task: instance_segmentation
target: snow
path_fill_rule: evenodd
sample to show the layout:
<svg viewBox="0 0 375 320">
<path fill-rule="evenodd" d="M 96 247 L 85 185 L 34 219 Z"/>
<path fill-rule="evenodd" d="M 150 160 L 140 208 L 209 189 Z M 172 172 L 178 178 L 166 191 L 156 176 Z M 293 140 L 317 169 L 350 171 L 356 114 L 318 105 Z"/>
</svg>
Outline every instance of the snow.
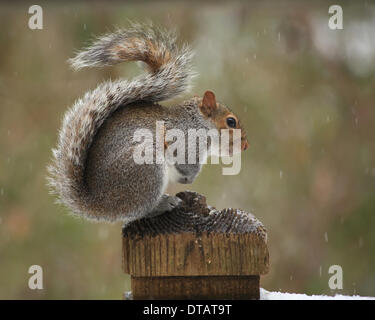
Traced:
<svg viewBox="0 0 375 320">
<path fill-rule="evenodd" d="M 356 296 L 334 295 L 336 296 L 318 295 L 311 295 L 311 296 L 304 294 L 289 293 L 277 292 L 270 292 L 262 288 L 260 288 L 260 300 L 375 300 L 375 297 L 365 297 L 354 295 Z"/>
<path fill-rule="evenodd" d="M 260 300 L 375 300 L 375 297 L 364 297 L 356 295 L 354 296 L 337 295 L 333 296 L 321 295 L 311 295 L 311 296 L 304 294 L 289 293 L 277 292 L 270 292 L 260 287 Z M 124 300 L 133 300 L 132 291 L 124 292 L 124 297 L 123 295 Z"/>
</svg>

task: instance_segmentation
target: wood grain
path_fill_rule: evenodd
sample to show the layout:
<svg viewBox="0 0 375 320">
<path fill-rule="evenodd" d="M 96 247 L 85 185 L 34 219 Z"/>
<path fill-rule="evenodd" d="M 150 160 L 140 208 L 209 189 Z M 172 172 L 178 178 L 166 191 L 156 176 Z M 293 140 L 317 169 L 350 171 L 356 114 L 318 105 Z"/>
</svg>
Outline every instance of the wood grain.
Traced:
<svg viewBox="0 0 375 320">
<path fill-rule="evenodd" d="M 267 245 L 267 234 L 265 228 L 252 214 L 236 209 L 225 209 L 220 211 L 207 205 L 205 197 L 194 192 L 185 191 L 176 195 L 182 200 L 182 204 L 174 210 L 152 218 L 139 220 L 123 228 L 123 269 L 125 273 L 132 275 L 132 284 L 133 298 L 138 299 L 154 298 L 161 299 L 205 298 L 254 299 L 259 298 L 259 276 L 267 273 L 269 269 L 269 255 Z"/>
<path fill-rule="evenodd" d="M 133 299 L 141 300 L 148 299 L 219 299 L 259 299 L 259 276 L 208 276 L 186 277 L 131 277 Z"/>
</svg>

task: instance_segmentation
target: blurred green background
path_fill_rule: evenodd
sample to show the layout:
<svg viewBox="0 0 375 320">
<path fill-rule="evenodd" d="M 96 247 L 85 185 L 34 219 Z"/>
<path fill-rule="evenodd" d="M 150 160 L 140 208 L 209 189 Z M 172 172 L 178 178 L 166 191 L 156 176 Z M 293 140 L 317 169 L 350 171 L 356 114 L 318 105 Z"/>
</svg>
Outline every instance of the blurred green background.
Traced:
<svg viewBox="0 0 375 320">
<path fill-rule="evenodd" d="M 271 265 L 270 273 L 262 278 L 260 285 L 266 289 L 311 294 L 334 294 L 328 287 L 328 267 L 337 264 L 343 268 L 344 289 L 336 292 L 343 294 L 375 295 L 375 82 L 375 5 L 368 1 L 340 1 L 344 12 L 344 29 L 333 31 L 328 28 L 328 1 L 206 2 L 77 2 L 43 2 L 44 30 L 32 30 L 28 28 L 30 2 L 0 4 L 0 237 L 0 298 L 86 299 L 101 298 L 120 299 L 123 291 L 130 289 L 129 277 L 121 272 L 121 224 L 93 224 L 67 214 L 68 210 L 55 204 L 45 185 L 46 170 L 64 111 L 83 93 L 109 78 L 132 77 L 140 72 L 135 64 L 73 72 L 65 61 L 95 35 L 109 31 L 114 26 L 127 26 L 127 19 L 139 21 L 151 20 L 167 27 L 177 27 L 181 39 L 190 43 L 196 50 L 194 65 L 200 74 L 191 93 L 201 95 L 207 89 L 213 90 L 219 100 L 227 104 L 238 114 L 245 126 L 251 147 L 242 156 L 242 172 L 237 176 L 223 176 L 219 165 L 207 165 L 195 183 L 187 188 L 206 194 L 210 204 L 219 208 L 236 207 L 253 212 L 268 228 Z M 28 285 L 28 269 L 33 264 L 42 265 L 44 272 L 44 290 L 29 290 Z M 185 186 L 171 186 L 170 193 L 183 190 Z"/>
</svg>

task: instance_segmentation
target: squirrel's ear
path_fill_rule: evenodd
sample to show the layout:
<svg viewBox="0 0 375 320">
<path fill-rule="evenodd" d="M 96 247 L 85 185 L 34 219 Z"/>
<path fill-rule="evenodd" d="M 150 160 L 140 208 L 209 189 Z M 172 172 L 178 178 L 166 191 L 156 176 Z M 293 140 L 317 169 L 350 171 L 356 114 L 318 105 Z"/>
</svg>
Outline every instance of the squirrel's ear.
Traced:
<svg viewBox="0 0 375 320">
<path fill-rule="evenodd" d="M 212 113 L 213 111 L 217 109 L 217 107 L 215 95 L 212 91 L 206 91 L 203 98 L 202 103 L 200 106 L 202 113 L 209 117 Z"/>
</svg>

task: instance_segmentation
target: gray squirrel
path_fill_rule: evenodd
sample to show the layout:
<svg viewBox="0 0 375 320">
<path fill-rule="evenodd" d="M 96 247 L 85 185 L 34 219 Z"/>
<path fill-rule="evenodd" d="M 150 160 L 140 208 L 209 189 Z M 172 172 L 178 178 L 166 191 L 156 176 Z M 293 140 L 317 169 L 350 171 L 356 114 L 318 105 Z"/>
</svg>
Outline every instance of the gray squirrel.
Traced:
<svg viewBox="0 0 375 320">
<path fill-rule="evenodd" d="M 85 67 L 108 66 L 127 61 L 141 61 L 148 72 L 130 81 L 126 80 L 108 81 L 101 84 L 94 90 L 88 92 L 66 112 L 59 134 L 57 147 L 53 151 L 53 159 L 48 168 L 48 181 L 52 191 L 58 195 L 60 201 L 68 207 L 76 214 L 92 220 L 119 221 L 129 222 L 171 210 L 182 200 L 164 193 L 169 182 L 192 183 L 201 169 L 201 163 L 191 164 L 138 164 L 134 162 L 133 155 L 134 146 L 133 133 L 138 128 L 146 128 L 155 133 L 155 121 L 163 120 L 166 128 L 179 128 L 185 132 L 189 129 L 241 129 L 241 150 L 246 150 L 248 146 L 246 135 L 236 115 L 222 104 L 217 102 L 213 92 L 207 90 L 202 98 L 196 96 L 174 107 L 161 106 L 159 102 L 173 98 L 188 90 L 194 73 L 191 68 L 192 51 L 186 44 L 178 48 L 175 33 L 147 25 L 133 24 L 127 29 L 121 29 L 98 38 L 93 44 L 69 60 L 74 69 L 79 69 Z M 166 141 L 165 148 L 169 148 Z"/>
</svg>

